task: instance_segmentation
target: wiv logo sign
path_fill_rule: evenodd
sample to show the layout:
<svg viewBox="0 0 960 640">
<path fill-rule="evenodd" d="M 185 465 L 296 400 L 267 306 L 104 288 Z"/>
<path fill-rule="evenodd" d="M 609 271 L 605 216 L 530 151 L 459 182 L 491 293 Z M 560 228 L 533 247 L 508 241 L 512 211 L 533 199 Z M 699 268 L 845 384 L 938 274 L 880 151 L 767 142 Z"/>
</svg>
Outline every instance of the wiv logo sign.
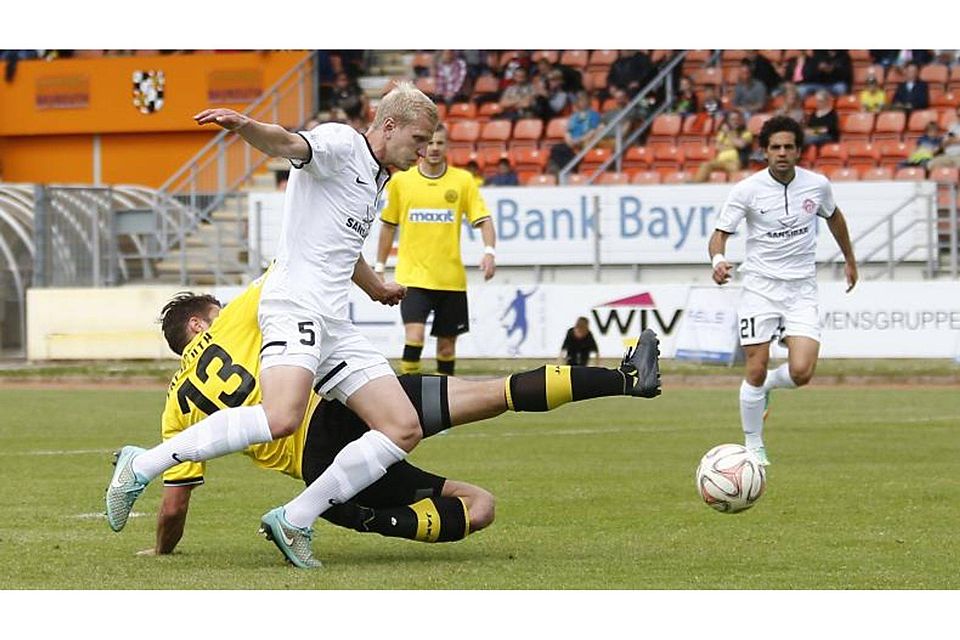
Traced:
<svg viewBox="0 0 960 640">
<path fill-rule="evenodd" d="M 603 303 L 595 306 L 592 311 L 593 318 L 602 336 L 615 332 L 622 336 L 634 336 L 649 327 L 661 335 L 670 335 L 676 328 L 683 312 L 680 308 L 671 314 L 661 314 L 649 292 L 639 294 Z"/>
</svg>

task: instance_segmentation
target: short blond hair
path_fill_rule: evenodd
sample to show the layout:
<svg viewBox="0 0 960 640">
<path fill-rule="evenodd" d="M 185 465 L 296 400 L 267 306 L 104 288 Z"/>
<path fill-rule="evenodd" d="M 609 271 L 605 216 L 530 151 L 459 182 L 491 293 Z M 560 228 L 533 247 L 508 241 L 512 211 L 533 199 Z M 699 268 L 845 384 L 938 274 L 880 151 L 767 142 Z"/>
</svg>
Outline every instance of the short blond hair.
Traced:
<svg viewBox="0 0 960 640">
<path fill-rule="evenodd" d="M 381 126 L 387 117 L 392 118 L 398 126 L 406 125 L 418 119 L 422 116 L 427 116 L 431 124 L 431 129 L 435 129 L 439 121 L 438 109 L 432 100 L 408 81 L 401 81 L 382 98 L 377 108 L 376 113 L 372 126 L 376 128 Z"/>
</svg>

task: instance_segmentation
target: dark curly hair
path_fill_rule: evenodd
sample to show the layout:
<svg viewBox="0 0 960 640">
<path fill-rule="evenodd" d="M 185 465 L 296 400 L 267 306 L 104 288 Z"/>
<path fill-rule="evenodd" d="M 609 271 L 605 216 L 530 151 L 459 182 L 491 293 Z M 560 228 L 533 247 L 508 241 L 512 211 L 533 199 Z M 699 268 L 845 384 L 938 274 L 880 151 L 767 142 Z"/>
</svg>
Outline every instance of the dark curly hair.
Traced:
<svg viewBox="0 0 960 640">
<path fill-rule="evenodd" d="M 181 355 L 185 347 L 191 340 L 187 330 L 187 323 L 190 318 L 196 316 L 205 317 L 211 306 L 222 307 L 221 303 L 214 296 L 207 294 L 195 294 L 191 292 L 181 292 L 163 306 L 160 316 L 160 321 L 163 333 L 168 345 L 176 354 Z"/>
<path fill-rule="evenodd" d="M 759 135 L 759 142 L 760 148 L 764 150 L 768 147 L 770 138 L 773 134 L 781 132 L 792 132 L 795 137 L 795 142 L 798 150 L 803 148 L 804 138 L 804 132 L 802 126 L 795 120 L 787 116 L 780 115 L 771 118 L 764 122 Z"/>
</svg>

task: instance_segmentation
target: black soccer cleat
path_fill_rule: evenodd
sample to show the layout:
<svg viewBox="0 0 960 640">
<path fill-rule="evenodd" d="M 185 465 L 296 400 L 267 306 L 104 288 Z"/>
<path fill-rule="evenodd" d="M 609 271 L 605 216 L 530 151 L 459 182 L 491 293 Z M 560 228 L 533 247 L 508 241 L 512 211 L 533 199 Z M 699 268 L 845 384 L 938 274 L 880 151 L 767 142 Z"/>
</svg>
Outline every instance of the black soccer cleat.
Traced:
<svg viewBox="0 0 960 640">
<path fill-rule="evenodd" d="M 651 398 L 661 395 L 661 385 L 659 365 L 659 340 L 655 332 L 650 329 L 644 329 L 639 337 L 635 348 L 628 348 L 619 369 L 625 374 L 627 387 L 624 394 L 640 397 Z"/>
</svg>

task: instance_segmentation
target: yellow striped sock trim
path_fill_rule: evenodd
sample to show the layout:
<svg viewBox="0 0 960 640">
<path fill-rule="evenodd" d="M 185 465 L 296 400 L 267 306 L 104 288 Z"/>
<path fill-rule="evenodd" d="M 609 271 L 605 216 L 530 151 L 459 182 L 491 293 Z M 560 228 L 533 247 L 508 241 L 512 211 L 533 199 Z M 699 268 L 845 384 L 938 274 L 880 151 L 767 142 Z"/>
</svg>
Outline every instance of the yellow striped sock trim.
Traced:
<svg viewBox="0 0 960 640">
<path fill-rule="evenodd" d="M 441 524 L 439 514 L 432 499 L 427 498 L 409 506 L 415 512 L 417 519 L 417 531 L 415 537 L 416 540 L 424 542 L 436 542 L 439 536 Z"/>
<path fill-rule="evenodd" d="M 461 503 L 462 507 L 464 511 L 465 527 L 464 534 L 464 538 L 468 536 L 471 533 L 470 524 L 469 510 L 465 501 L 463 497 L 458 497 Z"/>
<path fill-rule="evenodd" d="M 508 410 L 515 411 L 513 400 L 511 395 L 510 382 L 512 375 L 505 377 L 504 387 L 505 389 L 505 395 L 506 405 Z"/>
<path fill-rule="evenodd" d="M 572 400 L 572 394 L 571 371 L 570 366 L 552 366 L 545 369 L 546 385 L 546 400 L 548 411 L 567 403 Z"/>
<path fill-rule="evenodd" d="M 421 372 L 422 368 L 421 361 L 410 362 L 410 361 L 401 360 L 400 367 L 402 374 L 417 374 Z"/>
</svg>

